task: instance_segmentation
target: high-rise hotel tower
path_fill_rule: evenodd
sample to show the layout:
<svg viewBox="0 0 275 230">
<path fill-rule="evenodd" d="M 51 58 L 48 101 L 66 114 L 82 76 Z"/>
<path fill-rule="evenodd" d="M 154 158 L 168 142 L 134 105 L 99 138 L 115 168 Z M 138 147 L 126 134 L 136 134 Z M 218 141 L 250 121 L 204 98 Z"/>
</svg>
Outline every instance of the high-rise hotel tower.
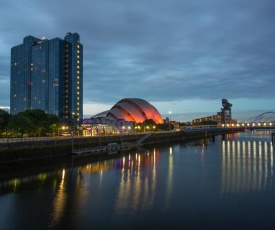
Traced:
<svg viewBox="0 0 275 230">
<path fill-rule="evenodd" d="M 10 109 L 12 115 L 28 109 L 41 109 L 50 114 L 54 114 L 58 116 L 64 121 L 70 121 L 75 124 L 80 122 L 83 117 L 83 47 L 81 43 L 79 34 L 75 33 L 67 33 L 64 39 L 56 38 L 48 40 L 44 38 L 40 39 L 30 36 L 25 37 L 22 44 L 16 46 L 11 49 L 11 68 L 10 101 Z"/>
</svg>

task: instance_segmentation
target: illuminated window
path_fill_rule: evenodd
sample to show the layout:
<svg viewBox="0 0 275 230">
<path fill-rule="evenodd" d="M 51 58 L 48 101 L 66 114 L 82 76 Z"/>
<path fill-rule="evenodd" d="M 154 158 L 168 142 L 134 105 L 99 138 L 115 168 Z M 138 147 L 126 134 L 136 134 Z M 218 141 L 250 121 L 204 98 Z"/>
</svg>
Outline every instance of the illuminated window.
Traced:
<svg viewBox="0 0 275 230">
<path fill-rule="evenodd" d="M 77 61 L 78 65 L 80 62 L 81 61 Z"/>
<path fill-rule="evenodd" d="M 81 67 L 77 66 L 78 69 Z"/>
<path fill-rule="evenodd" d="M 78 60 L 80 57 L 78 54 L 77 56 Z"/>
<path fill-rule="evenodd" d="M 80 74 L 80 71 L 77 71 L 77 74 Z"/>
<path fill-rule="evenodd" d="M 80 84 L 79 80 L 78 82 L 77 80 L 77 84 Z"/>
<path fill-rule="evenodd" d="M 78 95 L 81 93 L 77 92 Z"/>
</svg>

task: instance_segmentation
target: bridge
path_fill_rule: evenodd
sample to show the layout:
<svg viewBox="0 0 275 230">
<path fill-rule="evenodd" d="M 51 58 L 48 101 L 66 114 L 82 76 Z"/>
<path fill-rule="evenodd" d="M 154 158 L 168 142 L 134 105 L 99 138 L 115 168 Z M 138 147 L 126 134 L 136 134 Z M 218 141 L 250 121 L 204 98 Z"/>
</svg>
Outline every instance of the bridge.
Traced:
<svg viewBox="0 0 275 230">
<path fill-rule="evenodd" d="M 232 129 L 233 128 L 255 129 L 269 129 L 274 130 L 275 128 L 275 112 L 269 111 L 260 114 L 256 116 L 249 119 L 251 121 L 237 122 L 233 122 L 229 124 L 211 125 L 196 125 L 184 127 L 181 129 L 186 131 L 191 129 L 192 130 L 206 130 L 218 128 L 224 128 L 224 129 L 228 128 Z"/>
<path fill-rule="evenodd" d="M 275 129 L 275 116 L 274 118 L 275 112 L 271 111 L 267 111 L 267 112 L 262 113 L 251 119 L 251 122 L 238 122 L 236 125 L 240 127 L 243 127 L 251 129 Z"/>
</svg>

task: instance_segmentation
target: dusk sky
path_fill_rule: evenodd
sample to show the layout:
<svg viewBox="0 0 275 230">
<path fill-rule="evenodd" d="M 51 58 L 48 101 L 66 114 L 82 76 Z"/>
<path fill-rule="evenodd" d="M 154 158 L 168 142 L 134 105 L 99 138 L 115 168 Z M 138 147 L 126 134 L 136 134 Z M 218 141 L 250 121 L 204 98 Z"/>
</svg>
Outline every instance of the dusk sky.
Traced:
<svg viewBox="0 0 275 230">
<path fill-rule="evenodd" d="M 232 105 L 232 118 L 241 121 L 252 119 L 263 112 L 275 110 L 275 0 L 269 0 L 97 0 L 79 0 L 75 1 L 63 0 L 49 0 L 45 1 L 37 0 L 9 0 L 0 2 L 0 108 L 9 107 L 10 85 L 10 51 L 12 47 L 23 43 L 23 38 L 29 35 L 39 38 L 45 37 L 49 39 L 57 37 L 64 38 L 67 32 L 78 32 L 84 48 L 84 118 L 111 108 L 115 103 L 124 98 L 141 98 L 155 106 L 164 118 L 168 116 L 170 110 L 172 120 L 183 121 L 191 121 L 196 118 L 214 115 L 221 110 L 221 99 L 226 98 Z"/>
</svg>

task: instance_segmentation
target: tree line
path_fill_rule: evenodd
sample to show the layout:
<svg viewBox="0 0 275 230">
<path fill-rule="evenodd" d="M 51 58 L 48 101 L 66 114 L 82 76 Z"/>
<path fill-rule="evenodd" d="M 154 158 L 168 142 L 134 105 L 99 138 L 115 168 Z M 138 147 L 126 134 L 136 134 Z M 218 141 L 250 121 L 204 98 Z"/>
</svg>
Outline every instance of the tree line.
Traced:
<svg viewBox="0 0 275 230">
<path fill-rule="evenodd" d="M 52 136 L 57 135 L 58 131 L 61 127 L 61 122 L 58 116 L 46 113 L 42 110 L 38 109 L 32 110 L 27 110 L 14 115 L 9 114 L 7 111 L 0 109 L 0 137 L 22 137 L 26 136 L 30 137 L 35 136 L 35 137 L 46 136 Z"/>
<path fill-rule="evenodd" d="M 35 137 L 50 136 L 54 136 L 58 135 L 63 125 L 59 117 L 55 115 L 45 113 L 45 111 L 39 109 L 29 110 L 24 111 L 14 115 L 9 114 L 6 110 L 0 109 L 0 137 L 10 138 L 13 137 Z M 171 124 L 156 124 L 152 119 L 148 119 L 142 123 L 138 123 L 134 126 L 141 128 L 136 130 L 141 132 L 146 131 L 166 131 L 173 130 L 174 126 Z"/>
</svg>

